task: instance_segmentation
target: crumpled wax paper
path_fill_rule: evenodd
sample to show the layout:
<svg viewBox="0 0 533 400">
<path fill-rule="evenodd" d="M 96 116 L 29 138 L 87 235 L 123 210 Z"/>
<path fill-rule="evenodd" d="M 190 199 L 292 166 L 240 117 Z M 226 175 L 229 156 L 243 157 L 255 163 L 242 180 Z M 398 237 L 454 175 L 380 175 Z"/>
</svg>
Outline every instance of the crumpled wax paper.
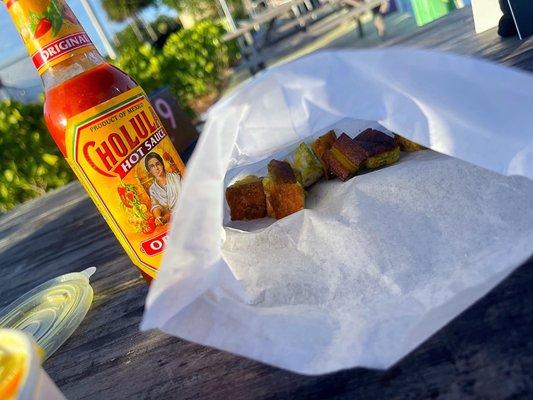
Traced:
<svg viewBox="0 0 533 400">
<path fill-rule="evenodd" d="M 356 366 L 387 369 L 496 285 L 531 255 L 533 248 L 533 139 L 533 77 L 526 73 L 467 57 L 412 49 L 387 49 L 367 51 L 324 51 L 266 71 L 221 100 L 210 111 L 208 121 L 188 167 L 178 208 L 173 213 L 172 229 L 163 265 L 148 294 L 142 329 L 156 328 L 176 336 L 300 373 L 319 374 Z M 331 181 L 318 183 L 309 190 L 306 209 L 281 220 L 266 219 L 236 223 L 229 222 L 224 196 L 225 186 L 248 173 L 264 173 L 268 160 L 287 156 L 302 141 L 309 141 L 331 128 L 354 136 L 368 126 L 382 126 L 432 149 L 403 155 L 397 164 L 355 177 L 347 182 Z"/>
</svg>

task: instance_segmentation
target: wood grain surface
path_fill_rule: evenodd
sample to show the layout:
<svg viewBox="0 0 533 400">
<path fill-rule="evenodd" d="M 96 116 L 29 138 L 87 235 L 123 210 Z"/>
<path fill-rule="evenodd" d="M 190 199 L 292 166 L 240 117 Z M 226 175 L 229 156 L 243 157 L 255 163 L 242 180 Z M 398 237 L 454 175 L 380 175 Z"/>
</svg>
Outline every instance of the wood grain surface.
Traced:
<svg viewBox="0 0 533 400">
<path fill-rule="evenodd" d="M 147 288 L 100 215 L 78 183 L 74 182 L 41 198 L 27 203 L 0 217 L 0 308 L 42 282 L 62 274 L 94 266 L 98 268 L 92 280 L 95 296 L 87 317 L 73 335 L 43 366 L 69 399 L 418 399 L 492 399 L 531 398 L 533 391 L 533 294 L 533 259 L 523 265 L 487 295 L 389 370 L 381 371 L 358 368 L 318 377 L 301 376 L 210 348 L 194 344 L 156 332 L 142 333 L 138 330 Z M 533 40 L 502 39 L 493 31 L 474 37 L 470 9 L 458 11 L 404 38 L 387 44 L 420 46 L 479 56 L 533 71 Z"/>
</svg>

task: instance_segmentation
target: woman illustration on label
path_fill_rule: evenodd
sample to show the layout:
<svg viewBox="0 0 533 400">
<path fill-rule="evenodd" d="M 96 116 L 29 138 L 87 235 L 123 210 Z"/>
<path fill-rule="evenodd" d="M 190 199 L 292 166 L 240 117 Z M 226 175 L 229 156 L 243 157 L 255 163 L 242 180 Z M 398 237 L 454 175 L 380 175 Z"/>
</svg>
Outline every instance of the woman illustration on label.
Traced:
<svg viewBox="0 0 533 400">
<path fill-rule="evenodd" d="M 155 179 L 150 187 L 149 192 L 152 205 L 151 210 L 155 218 L 156 224 L 161 225 L 165 224 L 170 220 L 170 215 L 177 203 L 181 188 L 181 177 L 179 173 L 171 172 L 166 172 L 162 157 L 155 152 L 150 152 L 145 158 L 145 166 L 150 175 Z"/>
</svg>

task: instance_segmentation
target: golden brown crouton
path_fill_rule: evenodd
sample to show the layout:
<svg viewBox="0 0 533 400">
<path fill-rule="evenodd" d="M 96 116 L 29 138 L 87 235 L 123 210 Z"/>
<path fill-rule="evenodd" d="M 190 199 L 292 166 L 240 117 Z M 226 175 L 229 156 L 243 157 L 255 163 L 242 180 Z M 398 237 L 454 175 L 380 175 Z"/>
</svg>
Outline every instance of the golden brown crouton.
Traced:
<svg viewBox="0 0 533 400">
<path fill-rule="evenodd" d="M 271 217 L 279 219 L 298 211 L 304 208 L 304 202 L 305 198 L 303 188 L 298 182 L 290 164 L 284 161 L 275 160 L 271 160 L 268 166 L 269 176 L 263 179 L 263 186 L 266 197 L 267 210 L 267 214 Z"/>
<path fill-rule="evenodd" d="M 357 143 L 352 140 L 349 136 L 344 133 L 335 141 L 330 150 L 326 151 L 324 157 L 330 171 L 334 173 L 337 177 L 343 181 L 347 180 L 356 173 L 367 158 L 367 155 L 365 149 Z"/>
<path fill-rule="evenodd" d="M 321 162 L 324 169 L 324 174 L 327 180 L 330 176 L 330 173 L 328 169 L 328 165 L 324 158 L 325 153 L 329 150 L 337 138 L 334 131 L 330 130 L 329 132 L 321 136 L 313 142 L 311 146 L 315 154 Z"/>
<path fill-rule="evenodd" d="M 365 163 L 365 167 L 368 169 L 372 169 L 391 164 L 399 160 L 400 154 L 400 149 L 394 138 L 380 131 L 372 129 L 367 129 L 357 136 L 354 141 L 362 146 L 366 151 L 368 155 L 368 158 Z"/>
<path fill-rule="evenodd" d="M 396 140 L 400 147 L 401 151 L 412 152 L 417 151 L 426 149 L 425 148 L 425 147 L 409 140 L 397 134 L 395 134 L 395 136 Z"/>
<path fill-rule="evenodd" d="M 262 180 L 254 175 L 250 175 L 228 187 L 226 190 L 226 199 L 230 208 L 231 220 L 248 220 L 266 217 L 267 213 L 266 204 L 266 199 L 263 187 Z"/>
<path fill-rule="evenodd" d="M 320 179 L 324 174 L 324 169 L 320 161 L 309 147 L 305 143 L 301 143 L 294 153 L 294 160 L 292 164 L 293 168 L 298 180 L 304 188 L 309 187 Z"/>
</svg>

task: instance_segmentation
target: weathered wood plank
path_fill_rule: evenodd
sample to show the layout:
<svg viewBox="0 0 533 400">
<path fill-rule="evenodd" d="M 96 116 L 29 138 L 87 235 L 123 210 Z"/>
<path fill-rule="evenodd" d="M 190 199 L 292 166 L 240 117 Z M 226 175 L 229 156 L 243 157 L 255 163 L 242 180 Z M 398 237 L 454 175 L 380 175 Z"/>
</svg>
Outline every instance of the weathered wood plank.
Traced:
<svg viewBox="0 0 533 400">
<path fill-rule="evenodd" d="M 36 285 L 61 274 L 96 266 L 98 270 L 92 280 L 95 296 L 91 309 L 78 330 L 45 364 L 46 369 L 69 399 L 171 398 L 192 399 L 264 399 L 389 398 L 394 399 L 437 398 L 448 399 L 483 398 L 527 398 L 533 390 L 533 342 L 530 338 L 533 324 L 533 297 L 530 289 L 533 285 L 533 259 L 526 263 L 494 290 L 388 371 L 376 371 L 359 368 L 318 377 L 300 376 L 209 348 L 190 343 L 155 332 L 143 333 L 138 331 L 147 287 L 78 183 L 74 183 L 38 199 L 27 203 L 0 217 L 0 307 L 7 304 Z M 461 10 L 414 33 L 385 45 L 397 44 L 433 48 L 479 56 L 533 71 L 533 40 L 519 42 L 514 39 L 501 40 L 491 31 L 474 38 L 472 20 L 467 11 Z"/>
<path fill-rule="evenodd" d="M 473 34 L 474 30 L 472 13 L 470 7 L 465 7 L 420 29 L 401 37 L 390 40 L 382 45 L 384 47 L 397 46 L 425 48 L 451 52 L 479 57 L 487 59 L 526 70 L 533 71 L 533 37 L 521 41 L 516 37 L 502 39 L 498 36 L 495 28 L 477 35 Z"/>
</svg>

